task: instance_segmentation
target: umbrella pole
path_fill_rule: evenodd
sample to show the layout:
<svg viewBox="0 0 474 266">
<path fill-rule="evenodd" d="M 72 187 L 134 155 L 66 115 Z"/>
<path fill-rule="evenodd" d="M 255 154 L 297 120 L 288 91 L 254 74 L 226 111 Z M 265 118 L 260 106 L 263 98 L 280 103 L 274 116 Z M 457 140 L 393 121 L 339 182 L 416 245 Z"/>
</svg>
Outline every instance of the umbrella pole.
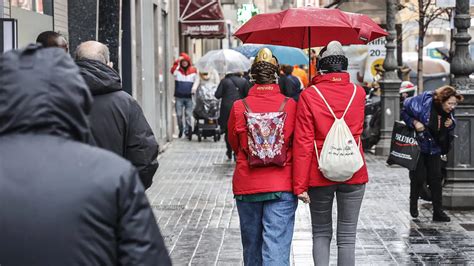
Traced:
<svg viewBox="0 0 474 266">
<path fill-rule="evenodd" d="M 311 73 L 312 75 L 311 70 L 311 27 L 308 27 L 308 53 L 309 63 L 308 67 L 309 75 L 309 81 L 311 84 Z"/>
</svg>

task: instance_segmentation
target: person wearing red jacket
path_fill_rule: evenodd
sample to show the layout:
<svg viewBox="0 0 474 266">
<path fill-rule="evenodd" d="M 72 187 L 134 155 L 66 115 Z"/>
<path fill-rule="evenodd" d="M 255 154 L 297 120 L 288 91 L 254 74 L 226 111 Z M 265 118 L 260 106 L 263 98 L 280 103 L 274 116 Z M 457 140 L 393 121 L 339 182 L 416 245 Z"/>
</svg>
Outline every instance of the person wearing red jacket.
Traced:
<svg viewBox="0 0 474 266">
<path fill-rule="evenodd" d="M 170 71 L 175 77 L 175 90 L 174 95 L 176 103 L 175 104 L 178 128 L 179 128 L 179 133 L 178 137 L 181 138 L 183 134 L 191 140 L 192 134 L 192 114 L 194 106 L 192 98 L 193 91 L 193 87 L 196 87 L 199 80 L 196 68 L 192 64 L 189 55 L 183 52 L 180 56 L 174 63 Z M 185 126 L 183 124 L 183 114 L 184 112 Z"/>
<path fill-rule="evenodd" d="M 244 114 L 247 110 L 242 100 L 236 100 L 231 110 L 228 123 L 228 136 L 230 144 L 237 157 L 233 180 L 233 190 L 239 215 L 244 261 L 244 265 L 289 265 L 289 257 L 294 225 L 295 213 L 297 206 L 297 197 L 293 194 L 292 182 L 292 154 L 291 145 L 287 145 L 286 154 L 286 161 L 283 166 L 270 166 L 251 168 L 248 159 L 249 155 L 248 134 L 247 122 Z M 296 101 L 281 94 L 279 86 L 275 84 L 278 78 L 279 67 L 270 50 L 263 48 L 251 68 L 251 75 L 256 84 L 251 88 L 245 101 L 252 111 L 261 113 L 276 112 L 283 105 L 287 116 L 283 126 L 284 143 L 290 144 L 293 137 L 294 124 L 296 112 Z"/>
<path fill-rule="evenodd" d="M 310 204 L 313 238 L 313 258 L 315 265 L 329 265 L 330 251 L 330 244 L 332 236 L 332 209 L 334 196 L 337 197 L 337 211 L 338 215 L 337 228 L 338 265 L 355 265 L 355 244 L 357 223 L 361 204 L 365 189 L 365 185 L 368 181 L 368 172 L 365 164 L 346 182 L 334 182 L 326 179 L 318 168 L 314 140 L 320 152 L 331 127 L 335 120 L 323 100 L 313 87 L 308 87 L 300 96 L 296 118 L 295 135 L 293 146 L 293 176 L 294 180 L 293 185 L 294 193 L 303 201 Z M 348 61 L 339 42 L 334 41 L 321 51 L 317 70 L 321 72 L 311 81 L 320 91 L 338 118 L 342 116 L 354 92 L 354 85 L 350 83 L 350 77 L 347 71 Z M 357 86 L 355 97 L 344 118 L 354 138 L 358 142 L 361 153 L 360 138 L 363 128 L 364 117 L 365 93 L 363 87 Z"/>
</svg>

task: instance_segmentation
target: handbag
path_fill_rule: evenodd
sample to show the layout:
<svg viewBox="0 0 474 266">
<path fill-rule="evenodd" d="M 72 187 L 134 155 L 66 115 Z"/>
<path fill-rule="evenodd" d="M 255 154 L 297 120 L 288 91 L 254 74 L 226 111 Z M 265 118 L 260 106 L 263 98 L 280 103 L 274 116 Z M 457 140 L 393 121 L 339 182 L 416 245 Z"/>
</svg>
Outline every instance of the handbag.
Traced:
<svg viewBox="0 0 474 266">
<path fill-rule="evenodd" d="M 393 128 L 390 150 L 389 156 L 387 162 L 389 165 L 396 164 L 401 166 L 410 170 L 415 170 L 417 165 L 420 154 L 420 148 L 416 137 L 416 133 L 414 129 L 409 128 L 406 124 L 400 121 L 395 121 Z"/>
</svg>

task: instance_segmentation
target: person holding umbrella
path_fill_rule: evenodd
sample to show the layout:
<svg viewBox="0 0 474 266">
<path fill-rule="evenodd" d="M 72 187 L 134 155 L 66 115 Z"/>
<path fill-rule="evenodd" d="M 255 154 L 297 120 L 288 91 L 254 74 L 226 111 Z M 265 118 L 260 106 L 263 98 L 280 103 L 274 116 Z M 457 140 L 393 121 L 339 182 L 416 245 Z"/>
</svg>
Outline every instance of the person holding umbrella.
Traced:
<svg viewBox="0 0 474 266">
<path fill-rule="evenodd" d="M 355 149 L 363 153 L 360 141 L 364 120 L 365 92 L 363 88 L 350 83 L 350 77 L 347 71 L 348 61 L 339 42 L 333 41 L 320 51 L 317 68 L 320 74 L 313 78 L 312 82 L 315 86 L 309 87 L 303 91 L 298 102 L 293 150 L 294 154 L 293 163 L 299 166 L 293 168 L 293 185 L 294 193 L 304 202 L 310 204 L 313 238 L 313 258 L 315 265 L 329 265 L 330 251 L 330 245 L 333 229 L 332 215 L 334 197 L 337 197 L 337 229 L 338 265 L 355 265 L 355 246 L 357 223 L 360 209 L 368 177 L 367 168 L 362 156 L 362 166 L 347 181 L 337 182 L 329 179 L 321 171 L 318 158 L 324 154 L 317 156 L 315 148 L 321 152 L 329 132 L 335 121 L 335 116 L 339 119 L 343 118 L 348 127 L 353 138 L 347 140 L 347 145 L 359 145 Z"/>
<path fill-rule="evenodd" d="M 255 84 L 250 90 L 246 98 L 235 102 L 231 110 L 228 125 L 228 139 L 237 157 L 236 166 L 233 177 L 233 189 L 239 216 L 243 250 L 244 265 L 289 265 L 290 248 L 292 240 L 297 199 L 293 193 L 292 184 L 292 155 L 291 140 L 293 135 L 296 104 L 294 100 L 281 94 L 277 81 L 279 69 L 278 63 L 268 48 L 262 48 L 251 68 L 251 77 L 255 80 Z"/>
</svg>

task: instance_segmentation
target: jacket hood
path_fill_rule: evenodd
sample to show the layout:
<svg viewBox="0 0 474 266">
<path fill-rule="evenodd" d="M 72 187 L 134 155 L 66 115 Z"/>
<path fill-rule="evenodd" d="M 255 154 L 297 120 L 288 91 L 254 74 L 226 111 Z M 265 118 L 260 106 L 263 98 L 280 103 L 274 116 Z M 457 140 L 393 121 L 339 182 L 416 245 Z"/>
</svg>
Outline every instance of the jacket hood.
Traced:
<svg viewBox="0 0 474 266">
<path fill-rule="evenodd" d="M 184 59 L 181 60 L 189 61 L 188 62 L 191 67 L 191 62 L 192 64 L 190 56 L 186 53 L 182 52 L 181 54 L 180 52 L 180 56 Z"/>
<path fill-rule="evenodd" d="M 76 64 L 80 67 L 80 72 L 82 76 L 88 85 L 92 95 L 98 95 L 105 94 L 122 90 L 121 79 L 119 74 L 112 68 L 98 61 L 85 59 L 76 61 Z"/>
<path fill-rule="evenodd" d="M 87 116 L 92 104 L 92 98 L 89 91 L 74 62 L 69 55 L 59 48 L 41 48 L 37 45 L 31 45 L 24 49 L 8 52 L 0 57 L 0 136 L 11 134 L 28 134 L 26 133 L 56 135 L 84 142 L 91 143 L 89 126 Z"/>
</svg>

